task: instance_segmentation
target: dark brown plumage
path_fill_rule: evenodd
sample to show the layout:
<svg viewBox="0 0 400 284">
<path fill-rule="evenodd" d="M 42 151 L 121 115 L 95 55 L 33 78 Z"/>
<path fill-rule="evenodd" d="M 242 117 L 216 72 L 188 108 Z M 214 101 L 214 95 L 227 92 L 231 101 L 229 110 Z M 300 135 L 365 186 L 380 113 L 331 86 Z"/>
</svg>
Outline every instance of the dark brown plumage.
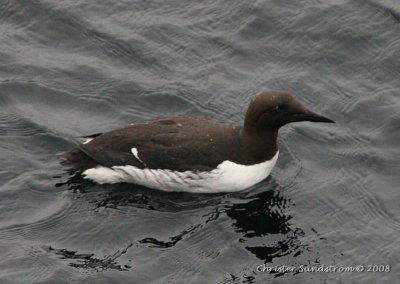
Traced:
<svg viewBox="0 0 400 284">
<path fill-rule="evenodd" d="M 199 118 L 181 117 L 170 118 L 132 125 L 102 134 L 98 134 L 88 144 L 83 144 L 61 155 L 63 162 L 74 169 L 82 171 L 97 165 L 108 167 L 119 165 L 131 165 L 139 168 L 162 169 L 169 169 L 175 171 L 209 171 L 217 167 L 221 162 L 228 160 L 238 164 L 249 165 L 255 164 L 269 160 L 274 156 L 277 150 L 277 139 L 278 129 L 287 123 L 299 121 L 334 122 L 329 119 L 311 112 L 286 92 L 271 91 L 262 93 L 254 97 L 247 110 L 243 127 L 234 127 Z M 139 160 L 132 152 L 132 148 L 137 148 Z"/>
</svg>

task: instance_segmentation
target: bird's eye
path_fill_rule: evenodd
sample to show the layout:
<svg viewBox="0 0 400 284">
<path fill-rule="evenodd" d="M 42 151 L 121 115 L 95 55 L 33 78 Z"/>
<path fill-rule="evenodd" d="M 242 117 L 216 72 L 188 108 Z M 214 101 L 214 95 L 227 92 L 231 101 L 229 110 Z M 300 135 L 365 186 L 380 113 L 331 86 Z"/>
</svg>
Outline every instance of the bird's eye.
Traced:
<svg viewBox="0 0 400 284">
<path fill-rule="evenodd" d="M 275 107 L 276 112 L 277 111 L 282 111 L 286 109 L 286 106 L 282 104 L 278 105 Z"/>
</svg>

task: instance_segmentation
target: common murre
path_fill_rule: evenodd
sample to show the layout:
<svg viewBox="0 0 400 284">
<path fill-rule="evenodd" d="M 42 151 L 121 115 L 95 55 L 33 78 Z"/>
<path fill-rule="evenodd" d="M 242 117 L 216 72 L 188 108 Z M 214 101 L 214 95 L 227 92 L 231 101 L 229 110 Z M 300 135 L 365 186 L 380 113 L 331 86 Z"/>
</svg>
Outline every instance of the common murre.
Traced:
<svg viewBox="0 0 400 284">
<path fill-rule="evenodd" d="M 63 163 L 78 171 L 82 171 L 84 177 L 101 184 L 127 182 L 167 191 L 179 191 L 205 193 L 228 192 L 235 192 L 243 190 L 265 179 L 270 173 L 278 159 L 277 135 L 280 127 L 291 122 L 309 121 L 316 122 L 333 122 L 332 120 L 307 110 L 303 105 L 286 92 L 276 91 L 268 91 L 256 95 L 251 101 L 246 112 L 243 127 L 235 127 L 199 118 L 177 117 L 151 121 L 132 125 L 105 133 L 87 136 L 92 139 L 61 155 Z"/>
</svg>

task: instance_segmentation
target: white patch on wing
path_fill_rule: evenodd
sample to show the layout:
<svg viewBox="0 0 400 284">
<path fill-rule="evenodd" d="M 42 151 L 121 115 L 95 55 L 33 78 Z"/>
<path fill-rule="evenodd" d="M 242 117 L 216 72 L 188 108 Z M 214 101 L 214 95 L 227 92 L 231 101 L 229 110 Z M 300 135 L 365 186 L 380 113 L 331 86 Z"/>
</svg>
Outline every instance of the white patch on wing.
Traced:
<svg viewBox="0 0 400 284">
<path fill-rule="evenodd" d="M 138 152 L 137 148 L 132 148 L 131 151 L 133 155 L 134 155 L 136 159 L 140 161 L 144 166 L 147 166 L 145 162 L 144 164 L 144 161 L 139 158 Z"/>
<path fill-rule="evenodd" d="M 238 164 L 227 160 L 218 165 L 215 169 L 209 172 L 194 172 L 190 171 L 180 172 L 163 169 L 140 169 L 136 167 L 128 165 L 124 166 L 114 166 L 110 168 L 100 166 L 83 171 L 85 178 L 90 179 L 100 184 L 125 182 L 137 184 L 166 191 L 178 191 L 198 193 L 237 192 L 245 189 L 263 180 L 269 175 L 277 160 L 279 152 L 278 151 L 271 160 L 261 163 L 247 166 Z M 133 148 L 132 153 L 136 156 L 134 153 Z"/>
<path fill-rule="evenodd" d="M 93 140 L 93 138 L 86 138 L 86 140 L 82 143 L 85 144 L 86 144 Z"/>
</svg>

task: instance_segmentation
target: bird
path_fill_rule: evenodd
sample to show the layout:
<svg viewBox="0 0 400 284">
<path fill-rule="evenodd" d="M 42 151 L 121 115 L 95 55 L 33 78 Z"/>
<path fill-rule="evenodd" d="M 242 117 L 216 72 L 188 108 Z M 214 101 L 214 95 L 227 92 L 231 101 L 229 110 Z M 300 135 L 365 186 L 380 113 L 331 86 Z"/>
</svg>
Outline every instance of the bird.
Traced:
<svg viewBox="0 0 400 284">
<path fill-rule="evenodd" d="M 279 129 L 286 124 L 303 121 L 332 123 L 335 121 L 311 111 L 286 91 L 265 91 L 258 94 L 251 99 L 244 117 L 243 126 L 233 126 L 208 120 L 203 118 L 182 116 L 157 119 L 131 125 L 107 132 L 86 136 L 87 141 L 60 155 L 62 163 L 71 169 L 80 173 L 84 178 L 100 184 L 131 183 L 141 185 L 149 188 L 172 192 L 211 193 L 244 191 L 268 177 L 278 158 L 279 153 L 277 139 Z"/>
</svg>

